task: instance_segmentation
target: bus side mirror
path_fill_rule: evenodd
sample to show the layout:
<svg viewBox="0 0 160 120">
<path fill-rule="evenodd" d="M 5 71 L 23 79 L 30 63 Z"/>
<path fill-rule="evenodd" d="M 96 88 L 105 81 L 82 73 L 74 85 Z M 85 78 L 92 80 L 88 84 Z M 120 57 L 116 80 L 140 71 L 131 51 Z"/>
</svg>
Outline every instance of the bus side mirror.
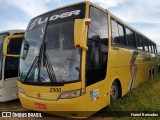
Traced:
<svg viewBox="0 0 160 120">
<path fill-rule="evenodd" d="M 86 18 L 84 19 L 76 19 L 74 25 L 74 45 L 75 47 L 79 47 L 85 50 L 88 50 L 88 47 L 86 45 L 87 41 L 86 43 L 87 36 L 87 32 L 88 26 L 91 21 L 90 18 Z"/>
<path fill-rule="evenodd" d="M 13 41 L 11 40 L 22 40 L 24 37 L 24 35 L 10 35 L 12 36 L 8 36 L 4 39 L 3 48 L 3 55 L 5 56 L 16 57 L 20 57 L 20 54 L 13 53 L 15 52 L 11 50 L 13 49 L 10 50 L 9 47 L 9 43 Z M 15 46 L 15 49 L 18 49 L 16 47 L 18 46 Z M 13 46 L 12 45 L 12 47 L 13 47 Z"/>
<path fill-rule="evenodd" d="M 29 48 L 29 44 L 25 39 L 22 43 L 22 49 L 21 47 L 22 53 L 21 58 L 24 59 L 25 59 L 28 53 Z"/>
</svg>

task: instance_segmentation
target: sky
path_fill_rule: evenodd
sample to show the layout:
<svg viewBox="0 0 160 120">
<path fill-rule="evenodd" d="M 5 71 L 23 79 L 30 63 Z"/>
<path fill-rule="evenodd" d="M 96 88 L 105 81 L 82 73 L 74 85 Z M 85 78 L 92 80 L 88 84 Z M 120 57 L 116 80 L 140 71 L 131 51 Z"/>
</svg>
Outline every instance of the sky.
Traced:
<svg viewBox="0 0 160 120">
<path fill-rule="evenodd" d="M 160 45 L 160 1 L 158 0 L 88 0 L 104 8 L 109 10 L 112 13 L 127 23 L 134 28 L 148 37 L 159 45 Z M 50 10 L 70 4 L 82 1 L 83 0 L 0 0 L 0 31 L 3 31 L 13 29 L 26 29 L 27 26 L 30 20 L 35 17 Z"/>
</svg>

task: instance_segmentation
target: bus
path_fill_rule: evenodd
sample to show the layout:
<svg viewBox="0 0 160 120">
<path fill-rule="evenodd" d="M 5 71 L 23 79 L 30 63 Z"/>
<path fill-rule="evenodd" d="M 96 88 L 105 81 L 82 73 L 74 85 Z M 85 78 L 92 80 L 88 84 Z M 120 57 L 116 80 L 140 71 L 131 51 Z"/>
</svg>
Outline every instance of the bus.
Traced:
<svg viewBox="0 0 160 120">
<path fill-rule="evenodd" d="M 112 14 L 107 10 L 100 7 L 93 3 L 86 1 L 59 8 L 40 15 L 34 18 L 30 21 L 25 34 L 25 38 L 22 44 L 19 72 L 18 86 L 19 98 L 23 107 L 31 110 L 44 112 L 67 117 L 87 117 L 107 106 L 112 102 L 125 95 L 131 90 L 155 75 L 157 68 L 157 54 L 156 43 L 152 41 L 147 37 L 128 25 L 124 22 Z"/>
<path fill-rule="evenodd" d="M 18 54 L 20 54 L 21 47 L 24 33 L 26 31 L 22 30 L 6 30 L 8 31 L 0 32 L 0 102 L 4 102 L 16 99 L 18 99 L 18 92 L 17 81 L 19 64 L 19 59 Z M 17 54 L 17 56 L 13 56 L 8 54 Z M 7 57 L 5 51 L 6 51 L 8 55 Z M 5 49 L 6 44 L 8 47 Z"/>
</svg>

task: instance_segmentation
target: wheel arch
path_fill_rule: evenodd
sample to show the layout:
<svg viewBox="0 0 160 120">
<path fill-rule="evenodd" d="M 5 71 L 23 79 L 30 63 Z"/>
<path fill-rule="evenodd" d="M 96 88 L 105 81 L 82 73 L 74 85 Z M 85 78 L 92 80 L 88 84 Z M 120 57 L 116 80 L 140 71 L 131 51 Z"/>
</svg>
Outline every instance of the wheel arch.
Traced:
<svg viewBox="0 0 160 120">
<path fill-rule="evenodd" d="M 122 85 L 119 78 L 117 76 L 116 79 L 115 77 L 111 83 L 110 88 L 111 91 L 112 84 L 116 81 L 117 85 L 118 85 L 119 93 L 118 98 L 121 98 L 122 96 Z"/>
</svg>

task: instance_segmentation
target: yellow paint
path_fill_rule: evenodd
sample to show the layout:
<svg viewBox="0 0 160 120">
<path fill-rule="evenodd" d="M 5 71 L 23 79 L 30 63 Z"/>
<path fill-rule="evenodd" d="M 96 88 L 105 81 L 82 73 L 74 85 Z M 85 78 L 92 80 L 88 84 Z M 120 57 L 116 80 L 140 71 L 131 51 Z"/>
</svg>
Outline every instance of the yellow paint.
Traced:
<svg viewBox="0 0 160 120">
<path fill-rule="evenodd" d="M 91 21 L 89 18 L 84 18 L 86 19 L 76 19 L 74 25 L 74 43 L 76 48 L 77 46 L 83 48 L 84 50 L 88 50 L 88 47 L 86 45 L 86 40 L 87 36 L 88 26 Z"/>
<path fill-rule="evenodd" d="M 3 52 L 4 56 L 16 57 L 20 57 L 20 55 L 7 54 L 7 50 L 9 41 L 14 39 L 15 38 L 23 38 L 25 36 L 22 34 L 20 35 L 12 35 L 8 36 L 4 39 L 3 48 Z"/>
</svg>

